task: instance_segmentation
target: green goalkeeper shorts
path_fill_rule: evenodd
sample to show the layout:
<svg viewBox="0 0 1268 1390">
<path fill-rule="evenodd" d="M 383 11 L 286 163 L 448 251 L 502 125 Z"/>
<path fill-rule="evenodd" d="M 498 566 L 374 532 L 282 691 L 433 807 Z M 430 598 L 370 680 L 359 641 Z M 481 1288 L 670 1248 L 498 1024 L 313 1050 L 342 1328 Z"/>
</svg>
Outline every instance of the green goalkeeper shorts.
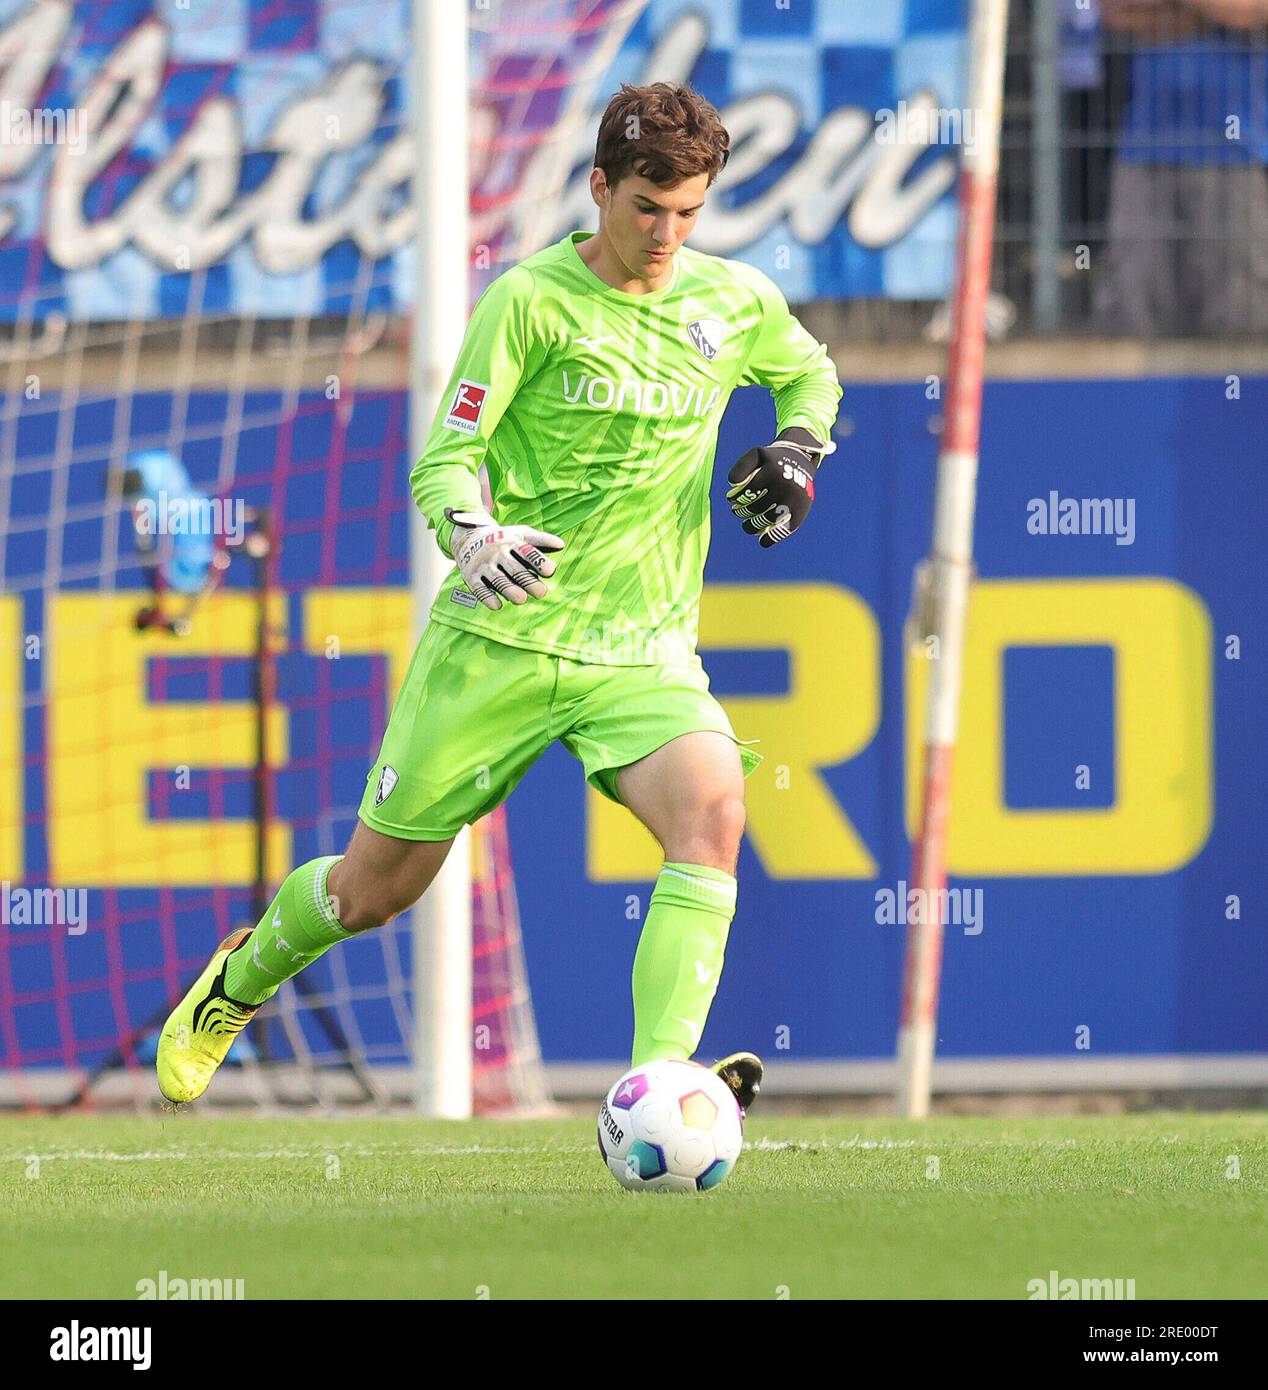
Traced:
<svg viewBox="0 0 1268 1390">
<path fill-rule="evenodd" d="M 617 804 L 616 772 L 686 732 L 720 731 L 736 742 L 746 778 L 763 759 L 736 737 L 725 712 L 713 696 L 698 656 L 684 663 L 622 667 L 580 662 L 502 643 L 473 632 L 431 621 L 422 636 L 394 704 L 378 758 L 368 777 L 358 816 L 368 827 L 395 838 L 432 841 L 450 838 L 504 801 L 527 771 L 557 738 L 582 763 L 587 781 Z"/>
</svg>

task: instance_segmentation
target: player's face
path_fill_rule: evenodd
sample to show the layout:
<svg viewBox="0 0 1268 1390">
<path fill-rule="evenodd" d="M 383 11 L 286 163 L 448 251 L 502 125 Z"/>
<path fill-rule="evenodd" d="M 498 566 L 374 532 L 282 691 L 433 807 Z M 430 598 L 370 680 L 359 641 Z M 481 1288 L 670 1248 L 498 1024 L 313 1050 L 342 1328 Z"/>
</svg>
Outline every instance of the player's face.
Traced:
<svg viewBox="0 0 1268 1390">
<path fill-rule="evenodd" d="M 689 236 L 704 202 L 708 186 L 708 175 L 694 176 L 671 189 L 664 188 L 637 174 L 628 174 L 613 188 L 608 186 L 601 170 L 595 170 L 602 187 L 595 189 L 603 215 L 604 227 L 609 243 L 632 277 L 659 281 L 671 272 L 674 255 Z"/>
</svg>

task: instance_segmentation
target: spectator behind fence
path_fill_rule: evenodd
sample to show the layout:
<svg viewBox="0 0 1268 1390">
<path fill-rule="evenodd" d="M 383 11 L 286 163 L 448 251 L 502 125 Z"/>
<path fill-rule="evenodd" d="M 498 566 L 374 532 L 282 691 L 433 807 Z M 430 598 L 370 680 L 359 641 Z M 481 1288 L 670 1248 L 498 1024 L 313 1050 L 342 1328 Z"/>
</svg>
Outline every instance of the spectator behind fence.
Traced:
<svg viewBox="0 0 1268 1390">
<path fill-rule="evenodd" d="M 1268 0 L 1100 0 L 1106 28 L 1130 39 L 1129 91 L 1119 127 L 1110 182 L 1109 265 L 1098 296 L 1098 314 L 1104 331 L 1122 335 L 1162 335 L 1268 333 L 1268 48 L 1265 43 Z"/>
</svg>

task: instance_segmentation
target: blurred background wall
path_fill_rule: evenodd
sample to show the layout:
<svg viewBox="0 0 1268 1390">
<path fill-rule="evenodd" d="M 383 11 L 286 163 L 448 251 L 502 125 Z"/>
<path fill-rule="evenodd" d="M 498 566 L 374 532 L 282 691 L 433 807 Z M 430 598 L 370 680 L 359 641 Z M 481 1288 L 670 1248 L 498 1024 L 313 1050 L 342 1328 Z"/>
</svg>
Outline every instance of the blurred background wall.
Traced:
<svg viewBox="0 0 1268 1390">
<path fill-rule="evenodd" d="M 139 448 L 171 449 L 202 491 L 268 509 L 277 527 L 278 702 L 270 870 L 342 848 L 411 642 L 407 513 L 410 242 L 427 224 L 410 199 L 408 7 L 334 0 L 155 7 L 144 0 L 0 3 L 9 138 L 0 143 L 0 327 L 4 340 L 0 494 L 3 539 L 0 878 L 85 889 L 94 929 L 71 941 L 11 919 L 0 924 L 0 1033 L 9 1067 L 92 1065 L 142 1025 L 250 901 L 250 575 L 232 566 L 184 646 L 141 643 L 132 619 L 149 581 L 111 477 Z M 955 1059 L 1265 1054 L 1264 613 L 1261 555 L 1268 500 L 1268 47 L 1254 4 L 1012 4 L 968 668 L 951 848 L 952 881 L 980 913 L 947 933 L 939 1054 Z M 811 523 L 775 552 L 758 551 L 718 506 L 701 629 L 704 661 L 741 737 L 760 739 L 728 966 L 703 1050 L 750 1046 L 785 1060 L 863 1062 L 893 1053 L 904 925 L 884 917 L 906 889 L 921 668 L 902 643 L 912 567 L 928 546 L 955 221 L 954 168 L 973 116 L 962 109 L 965 7 L 956 0 L 655 0 L 473 7 L 475 288 L 537 246 L 594 221 L 583 188 L 599 112 L 618 81 L 690 80 L 722 109 L 737 149 L 693 242 L 766 270 L 833 353 L 846 392 Z M 577 765 L 554 748 L 508 803 L 511 854 L 542 1053 L 559 1064 L 621 1058 L 631 1025 L 627 975 L 659 854 L 633 819 L 586 790 Z M 327 957 L 313 976 L 372 1061 L 399 1062 L 408 1007 L 408 937 L 402 929 Z M 15 134 L 19 106 L 86 112 L 112 136 L 85 162 Z M 774 428 L 767 394 L 738 393 L 721 430 L 717 472 Z M 314 1025 L 302 1008 L 281 1050 Z"/>
</svg>

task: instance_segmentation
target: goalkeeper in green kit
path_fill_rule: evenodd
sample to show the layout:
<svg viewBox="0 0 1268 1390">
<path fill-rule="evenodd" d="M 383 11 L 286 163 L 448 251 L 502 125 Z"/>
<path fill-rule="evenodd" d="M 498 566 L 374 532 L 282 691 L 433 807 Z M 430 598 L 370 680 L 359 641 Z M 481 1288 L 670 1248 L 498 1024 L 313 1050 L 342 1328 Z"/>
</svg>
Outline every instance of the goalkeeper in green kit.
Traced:
<svg viewBox="0 0 1268 1390">
<path fill-rule="evenodd" d="M 458 832 L 498 806 L 555 739 L 581 760 L 587 781 L 642 820 L 665 853 L 633 962 L 633 1064 L 694 1055 L 717 987 L 737 896 L 736 866 L 745 821 L 744 780 L 762 759 L 738 741 L 696 654 L 698 614 L 710 528 L 709 493 L 719 422 L 735 387 L 764 384 L 775 396 L 779 438 L 745 453 L 729 471 L 731 509 L 762 548 L 784 541 L 806 518 L 841 396 L 835 366 L 759 270 L 684 247 L 710 186 L 727 162 L 730 141 L 714 107 L 689 88 L 660 83 L 615 94 L 601 121 L 590 188 L 600 213 L 598 234 L 573 233 L 503 274 L 480 297 L 411 485 L 414 498 L 456 568 L 441 587 L 395 703 L 346 854 L 309 861 L 291 872 L 257 927 L 228 936 L 164 1026 L 156 1058 L 161 1092 L 174 1103 L 199 1097 L 251 1014 L 288 979 L 349 935 L 379 927 L 415 903 L 431 884 Z M 743 1051 L 714 1064 L 747 1109 L 761 1083 L 762 1063 Z M 484 511 L 479 476 L 485 463 L 497 518 Z"/>
</svg>

